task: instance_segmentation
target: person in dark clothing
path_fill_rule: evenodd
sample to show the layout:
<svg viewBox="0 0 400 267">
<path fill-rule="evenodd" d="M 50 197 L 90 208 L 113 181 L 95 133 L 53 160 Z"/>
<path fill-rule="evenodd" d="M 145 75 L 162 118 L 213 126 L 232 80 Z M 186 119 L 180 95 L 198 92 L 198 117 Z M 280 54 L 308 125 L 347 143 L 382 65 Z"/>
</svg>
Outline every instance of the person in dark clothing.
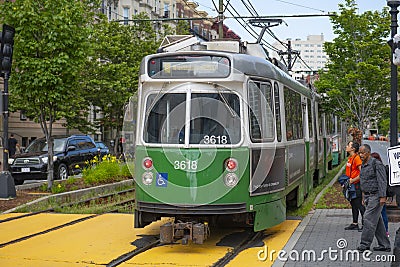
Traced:
<svg viewBox="0 0 400 267">
<path fill-rule="evenodd" d="M 384 224 L 386 231 L 387 236 L 389 237 L 388 224 L 388 219 L 386 209 L 386 202 L 382 207 L 382 211 L 381 213 Z M 382 162 L 382 160 L 379 154 L 380 153 L 373 152 L 372 154 L 371 152 L 371 157 L 373 157 Z"/>
<path fill-rule="evenodd" d="M 350 202 L 352 209 L 353 222 L 349 226 L 345 227 L 345 230 L 359 230 L 358 224 L 358 220 L 359 212 L 363 218 L 363 216 L 365 211 L 365 207 L 362 203 L 362 195 L 360 185 L 360 178 L 359 176 L 361 168 L 362 162 L 360 157 L 358 154 L 360 144 L 356 143 L 357 142 L 349 141 L 346 147 L 346 151 L 349 155 L 348 161 L 346 165 L 346 174 L 349 179 L 349 184 L 354 184 L 356 191 L 356 197 L 352 198 Z"/>
<path fill-rule="evenodd" d="M 359 153 L 363 162 L 360 174 L 360 179 L 361 189 L 364 195 L 364 201 L 366 206 L 366 210 L 364 214 L 364 224 L 361 236 L 361 240 L 360 244 L 356 249 L 363 253 L 365 250 L 369 250 L 374 237 L 375 236 L 378 242 L 378 246 L 372 249 L 376 251 L 391 251 L 390 241 L 386 234 L 385 228 L 381 214 L 382 208 L 386 201 L 386 186 L 387 188 L 386 171 L 382 163 L 373 157 L 371 157 L 371 148 L 369 145 L 365 144 L 360 147 Z"/>
<path fill-rule="evenodd" d="M 8 140 L 8 144 L 9 156 L 11 156 L 15 155 L 17 148 L 18 147 L 19 149 L 19 145 L 17 140 L 15 139 L 13 134 L 11 134 L 9 139 Z"/>
</svg>

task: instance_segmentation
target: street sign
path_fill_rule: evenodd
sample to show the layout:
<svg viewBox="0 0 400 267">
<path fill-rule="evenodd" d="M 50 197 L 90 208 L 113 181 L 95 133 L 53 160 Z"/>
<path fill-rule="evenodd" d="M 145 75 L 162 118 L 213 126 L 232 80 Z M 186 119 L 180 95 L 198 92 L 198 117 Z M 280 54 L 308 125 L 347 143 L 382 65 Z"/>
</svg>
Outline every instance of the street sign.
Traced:
<svg viewBox="0 0 400 267">
<path fill-rule="evenodd" d="M 388 156 L 389 172 L 389 185 L 391 186 L 400 185 L 400 146 L 395 146 L 393 147 L 388 147 L 387 152 Z"/>
</svg>

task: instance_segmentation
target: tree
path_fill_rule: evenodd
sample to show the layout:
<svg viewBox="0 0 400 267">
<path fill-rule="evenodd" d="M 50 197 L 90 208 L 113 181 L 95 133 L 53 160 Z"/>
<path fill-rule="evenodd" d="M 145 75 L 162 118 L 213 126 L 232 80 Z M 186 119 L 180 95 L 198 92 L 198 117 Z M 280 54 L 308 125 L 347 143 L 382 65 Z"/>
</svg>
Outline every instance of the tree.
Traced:
<svg viewBox="0 0 400 267">
<path fill-rule="evenodd" d="M 88 41 L 95 18 L 94 12 L 99 6 L 95 0 L 55 0 L 47 1 L 25 0 L 17 0 L 13 2 L 3 2 L 0 7 L 1 22 L 12 25 L 16 30 L 13 61 L 13 70 L 10 80 L 10 110 L 24 110 L 27 117 L 33 119 L 39 123 L 46 138 L 49 152 L 48 163 L 48 188 L 51 188 L 54 177 L 52 127 L 55 121 L 65 117 L 68 121 L 73 119 L 75 126 L 79 118 L 83 120 L 86 115 L 87 105 L 79 78 L 87 61 L 90 45 Z"/>
<path fill-rule="evenodd" d="M 176 26 L 176 30 L 175 28 L 176 35 L 189 35 L 190 33 L 190 25 L 188 21 L 186 20 L 179 20 Z"/>
<path fill-rule="evenodd" d="M 99 17 L 100 21 L 95 26 L 93 34 L 90 38 L 90 42 L 94 43 L 94 47 L 90 62 L 84 74 L 84 82 L 87 92 L 88 100 L 97 112 L 103 115 L 96 120 L 97 127 L 102 126 L 105 132 L 109 132 L 113 139 L 117 139 L 122 129 L 124 112 L 130 96 L 136 92 L 138 80 L 140 62 L 145 55 L 155 53 L 159 42 L 156 38 L 156 33 L 153 29 L 149 21 L 136 22 L 134 25 L 123 25 L 117 22 L 109 22 L 103 17 Z M 141 14 L 133 18 L 135 19 L 147 19 L 147 15 Z"/>
<path fill-rule="evenodd" d="M 318 90 L 324 97 L 324 107 L 327 111 L 349 120 L 350 124 L 363 130 L 371 120 L 380 121 L 382 108 L 387 106 L 390 90 L 390 49 L 386 39 L 389 35 L 390 17 L 385 8 L 382 12 L 370 11 L 360 14 L 354 1 L 346 0 L 346 4 L 339 4 L 340 14 L 331 18 L 334 32 L 338 36 L 331 42 L 326 42 L 324 48 L 329 58 L 328 70 L 320 72 L 320 79 L 315 84 Z"/>
</svg>

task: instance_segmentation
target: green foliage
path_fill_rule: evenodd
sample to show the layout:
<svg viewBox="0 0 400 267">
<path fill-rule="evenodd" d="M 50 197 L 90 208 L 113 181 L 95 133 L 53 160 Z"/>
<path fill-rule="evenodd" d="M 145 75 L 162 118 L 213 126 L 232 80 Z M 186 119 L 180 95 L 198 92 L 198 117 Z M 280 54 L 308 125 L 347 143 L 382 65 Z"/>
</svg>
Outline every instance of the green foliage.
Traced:
<svg viewBox="0 0 400 267">
<path fill-rule="evenodd" d="M 79 79 L 86 64 L 91 46 L 89 39 L 96 16 L 94 12 L 99 6 L 99 1 L 85 0 L 57 0 L 47 1 L 25 0 L 17 0 L 12 2 L 6 1 L 0 5 L 0 22 L 12 25 L 16 31 L 14 42 L 13 69 L 10 79 L 10 111 L 23 110 L 27 117 L 39 123 L 49 145 L 48 184 L 49 189 L 53 181 L 53 153 L 51 140 L 53 123 L 62 118 L 66 118 L 67 122 L 73 119 L 75 127 L 86 128 L 88 103 L 85 99 L 85 92 Z"/>
<path fill-rule="evenodd" d="M 62 193 L 66 191 L 66 188 L 64 183 L 63 183 L 58 182 L 54 184 L 51 188 L 51 192 L 54 194 Z"/>
<path fill-rule="evenodd" d="M 188 21 L 184 20 L 179 20 L 176 27 L 176 35 L 188 35 L 190 34 L 189 29 L 190 29 L 190 25 Z"/>
<path fill-rule="evenodd" d="M 331 42 L 326 42 L 324 48 L 329 57 L 328 70 L 320 72 L 320 79 L 315 84 L 319 93 L 324 94 L 324 109 L 348 120 L 349 124 L 364 129 L 369 120 L 381 120 L 382 109 L 387 106 L 390 89 L 390 63 L 390 48 L 387 43 L 390 27 L 390 18 L 386 8 L 381 11 L 370 11 L 360 14 L 354 1 L 346 0 L 346 4 L 339 4 L 340 14 L 331 18 L 334 32 L 337 37 Z"/>
<path fill-rule="evenodd" d="M 91 25 L 94 21 L 94 13 L 89 11 L 95 9 L 94 1 L 68 0 L 39 1 L 31 0 L 17 0 L 13 2 L 6 2 L 0 5 L 0 13 L 4 23 L 10 24 L 16 28 L 13 61 L 13 70 L 10 81 L 10 91 L 11 95 L 10 106 L 11 110 L 24 110 L 26 115 L 30 118 L 41 123 L 44 128 L 51 132 L 50 125 L 45 125 L 61 118 L 84 118 L 87 104 L 84 100 L 83 91 L 78 78 L 86 64 L 90 44 L 88 37 L 91 33 Z"/>
<path fill-rule="evenodd" d="M 93 45 L 92 56 L 86 68 L 83 81 L 87 94 L 87 100 L 96 108 L 98 112 L 102 112 L 103 116 L 96 121 L 97 126 L 103 126 L 106 132 L 112 129 L 117 129 L 117 136 L 122 127 L 125 108 L 130 96 L 136 92 L 138 80 L 140 62 L 144 56 L 156 52 L 158 45 L 157 36 L 149 21 L 137 22 L 133 25 L 123 25 L 117 22 L 108 22 L 106 18 L 101 17 L 101 20 L 94 26 L 94 30 L 89 40 Z M 149 18 L 145 15 L 141 14 L 132 18 L 135 19 L 144 19 Z"/>
<path fill-rule="evenodd" d="M 104 157 L 102 161 L 96 163 L 98 164 L 93 164 L 94 162 L 89 163 L 89 167 L 83 170 L 82 174 L 82 178 L 86 184 L 94 185 L 99 184 L 110 182 L 115 182 L 123 180 L 127 177 L 130 177 L 131 175 L 128 168 L 126 164 L 119 161 L 113 156 L 108 155 Z"/>
</svg>

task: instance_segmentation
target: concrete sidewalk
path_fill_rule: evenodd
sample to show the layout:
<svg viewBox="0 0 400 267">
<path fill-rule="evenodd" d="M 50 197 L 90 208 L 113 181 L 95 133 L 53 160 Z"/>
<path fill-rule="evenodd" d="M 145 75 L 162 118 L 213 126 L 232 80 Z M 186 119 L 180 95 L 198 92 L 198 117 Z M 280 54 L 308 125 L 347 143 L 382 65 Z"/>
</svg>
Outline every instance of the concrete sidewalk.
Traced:
<svg viewBox="0 0 400 267">
<path fill-rule="evenodd" d="M 360 245 L 361 232 L 354 230 L 344 230 L 344 228 L 352 222 L 352 214 L 350 209 L 317 209 L 305 217 L 283 249 L 287 253 L 281 258 L 287 258 L 286 262 L 277 259 L 273 265 L 275 267 L 283 266 L 287 267 L 326 266 L 366 266 L 370 267 L 381 266 L 390 266 L 390 259 L 387 257 L 393 257 L 391 252 L 377 252 L 373 251 L 369 254 L 356 252 L 356 248 Z M 389 223 L 389 229 L 391 245 L 393 250 L 394 239 L 396 230 L 400 227 L 400 223 Z M 370 249 L 378 245 L 375 238 Z"/>
</svg>

